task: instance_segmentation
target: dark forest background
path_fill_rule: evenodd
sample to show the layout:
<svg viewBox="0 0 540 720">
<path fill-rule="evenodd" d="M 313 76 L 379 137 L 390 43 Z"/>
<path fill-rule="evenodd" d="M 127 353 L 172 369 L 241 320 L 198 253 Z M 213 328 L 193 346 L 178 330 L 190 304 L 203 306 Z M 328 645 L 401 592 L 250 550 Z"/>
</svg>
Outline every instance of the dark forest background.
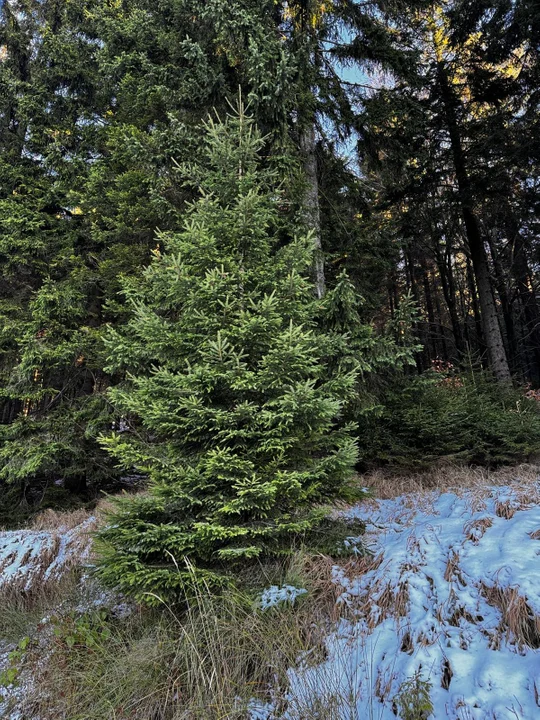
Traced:
<svg viewBox="0 0 540 720">
<path fill-rule="evenodd" d="M 0 8 L 0 523 L 8 524 L 41 506 L 86 503 L 101 492 L 144 483 L 144 471 L 118 466 L 102 439 L 113 431 L 139 433 L 141 419 L 114 406 L 109 389 L 125 383 L 125 372 L 110 369 L 110 329 L 129 327 L 129 294 L 169 233 L 179 231 L 200 188 L 189 168 L 201 156 L 208 116 L 224 118 L 242 99 L 263 137 L 262 159 L 277 180 L 280 196 L 277 234 L 282 245 L 295 233 L 310 232 L 315 248 L 312 276 L 313 294 L 326 308 L 322 323 L 350 334 L 362 378 L 346 413 L 356 426 L 360 470 L 375 465 L 426 467 L 442 459 L 491 465 L 534 457 L 540 445 L 540 421 L 537 410 L 540 369 L 539 226 L 540 216 L 540 10 L 532 0 L 452 0 L 442 3 L 279 0 L 4 0 Z"/>
</svg>

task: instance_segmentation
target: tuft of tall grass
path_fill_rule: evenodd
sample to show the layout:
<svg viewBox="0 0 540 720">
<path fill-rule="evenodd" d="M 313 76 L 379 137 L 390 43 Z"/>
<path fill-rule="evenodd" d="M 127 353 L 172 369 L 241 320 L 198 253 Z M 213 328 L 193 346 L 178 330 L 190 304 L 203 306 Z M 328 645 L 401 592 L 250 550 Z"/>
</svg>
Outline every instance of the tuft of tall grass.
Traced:
<svg viewBox="0 0 540 720">
<path fill-rule="evenodd" d="M 45 720 L 246 720 L 250 700 L 274 701 L 278 711 L 285 710 L 289 669 L 302 661 L 316 664 L 325 658 L 325 638 L 336 617 L 331 617 L 329 600 L 323 589 L 331 586 L 329 564 L 301 554 L 286 575 L 310 587 L 310 591 L 293 605 L 280 605 L 263 612 L 253 595 L 240 590 L 228 590 L 218 597 L 203 588 L 199 588 L 186 607 L 179 609 L 162 604 L 160 610 L 141 609 L 124 619 L 92 610 L 81 617 L 68 612 L 53 616 L 49 624 L 49 641 L 31 645 L 26 658 L 26 672 L 33 674 L 19 709 L 23 717 L 38 717 Z M 306 708 L 303 720 L 318 718 L 332 719 L 335 700 L 330 697 L 311 710 Z M 277 568 L 264 568 L 274 578 Z"/>
</svg>

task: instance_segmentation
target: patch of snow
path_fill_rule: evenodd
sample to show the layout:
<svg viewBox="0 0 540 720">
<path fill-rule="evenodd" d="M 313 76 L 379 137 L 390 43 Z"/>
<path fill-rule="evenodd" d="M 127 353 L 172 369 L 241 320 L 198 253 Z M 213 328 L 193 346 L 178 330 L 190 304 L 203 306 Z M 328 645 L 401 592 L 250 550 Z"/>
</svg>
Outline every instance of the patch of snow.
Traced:
<svg viewBox="0 0 540 720">
<path fill-rule="evenodd" d="M 263 591 L 260 601 L 262 610 L 265 610 L 283 603 L 293 604 L 299 596 L 306 594 L 308 590 L 290 585 L 286 585 L 282 586 L 271 586 Z"/>
<path fill-rule="evenodd" d="M 77 565 L 82 565 L 89 558 L 91 547 L 90 531 L 96 526 L 96 518 L 90 517 L 78 526 L 68 530 L 50 531 L 20 530 L 0 532 L 0 591 L 14 590 L 26 593 L 46 582 L 60 579 L 68 570 Z"/>
<path fill-rule="evenodd" d="M 249 705 L 248 710 L 249 716 L 249 720 L 271 720 L 275 717 L 274 712 L 274 706 L 270 703 L 265 703 L 261 701 L 252 700 Z"/>
<path fill-rule="evenodd" d="M 306 717 L 328 717 L 395 720 L 397 710 L 393 703 L 404 682 L 416 674 L 429 684 L 433 720 L 532 720 L 540 718 L 540 541 L 534 533 L 540 530 L 540 508 L 538 488 L 532 493 L 516 484 L 509 488 L 491 488 L 482 496 L 473 491 L 400 497 L 392 500 L 368 501 L 348 511 L 347 516 L 366 522 L 366 540 L 374 554 L 371 562 L 360 561 L 356 574 L 353 566 L 333 568 L 333 580 L 341 589 L 342 619 L 326 641 L 326 660 L 317 666 L 299 665 L 288 673 L 287 709 L 279 713 L 271 704 L 253 703 L 251 720 L 299 720 Z"/>
<path fill-rule="evenodd" d="M 105 610 L 111 615 L 118 619 L 122 620 L 128 618 L 135 610 L 135 605 L 117 592 L 108 589 L 101 586 L 91 574 L 86 572 L 81 575 L 79 586 L 80 599 L 78 603 L 71 609 L 81 615 L 93 611 Z"/>
<path fill-rule="evenodd" d="M 97 526 L 96 518 L 90 516 L 74 528 L 59 527 L 50 531 L 24 530 L 0 532 L 0 592 L 26 594 L 38 589 L 45 583 L 60 581 L 65 574 L 75 568 L 88 568 L 90 564 L 92 543 L 91 531 Z M 35 691 L 35 675 L 46 667 L 54 632 L 50 617 L 43 617 L 39 623 L 40 633 L 33 633 L 33 641 L 39 644 L 37 651 L 34 645 L 34 653 L 38 659 L 25 666 L 14 684 L 8 687 L 0 687 L 0 718 L 7 720 L 21 720 L 30 716 L 21 709 Z M 82 572 L 78 582 L 77 595 L 62 600 L 57 607 L 57 613 L 84 613 L 104 609 L 115 618 L 124 619 L 133 612 L 134 606 L 123 597 L 100 586 L 90 572 Z M 2 644 L 0 637 L 0 672 L 10 665 L 9 653 L 18 646 Z M 33 713 L 32 720 L 40 720 Z"/>
</svg>

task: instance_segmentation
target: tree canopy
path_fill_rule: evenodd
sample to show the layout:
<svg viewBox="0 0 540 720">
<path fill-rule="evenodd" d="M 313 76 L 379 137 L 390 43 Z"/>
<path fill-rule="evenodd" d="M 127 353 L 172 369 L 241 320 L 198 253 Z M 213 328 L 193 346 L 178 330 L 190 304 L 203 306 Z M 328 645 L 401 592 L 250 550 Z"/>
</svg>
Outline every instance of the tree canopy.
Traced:
<svg viewBox="0 0 540 720">
<path fill-rule="evenodd" d="M 108 546 L 117 562 L 120 551 L 136 577 L 157 563 L 170 583 L 169 545 L 159 545 L 163 526 L 175 526 L 176 555 L 189 554 L 207 572 L 221 578 L 220 560 L 282 551 L 311 526 L 325 501 L 347 495 L 353 472 L 373 463 L 417 463 L 420 446 L 427 456 L 498 462 L 529 455 L 537 445 L 537 401 L 540 382 L 539 226 L 539 10 L 530 2 L 451 0 L 440 3 L 242 0 L 41 0 L 4 0 L 0 9 L 0 508 L 6 519 L 51 504 L 91 503 L 103 491 L 137 487 L 147 493 L 120 507 L 123 538 Z M 130 551 L 140 522 L 148 532 L 148 546 Z M 448 436 L 448 417 L 459 418 L 460 430 Z M 133 501 L 142 515 L 130 516 Z"/>
</svg>

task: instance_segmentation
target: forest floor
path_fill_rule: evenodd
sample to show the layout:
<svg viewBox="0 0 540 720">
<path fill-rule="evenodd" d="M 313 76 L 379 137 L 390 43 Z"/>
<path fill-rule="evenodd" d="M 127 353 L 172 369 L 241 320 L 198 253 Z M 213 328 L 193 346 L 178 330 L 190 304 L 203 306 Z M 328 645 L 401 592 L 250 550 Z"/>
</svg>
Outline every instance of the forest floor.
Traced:
<svg viewBox="0 0 540 720">
<path fill-rule="evenodd" d="M 431 474 L 390 476 L 379 473 L 360 480 L 373 488 L 374 499 L 345 510 L 345 514 L 366 522 L 363 544 L 370 552 L 336 562 L 320 557 L 311 568 L 305 594 L 276 588 L 267 614 L 280 613 L 280 597 L 286 613 L 294 602 L 299 608 L 314 593 L 330 620 L 317 648 L 304 650 L 284 671 L 285 680 L 270 689 L 265 699 L 253 700 L 243 715 L 237 713 L 218 717 L 269 720 L 413 720 L 452 718 L 458 720 L 531 720 L 540 717 L 540 468 L 528 465 L 490 473 L 480 470 L 445 468 Z M 87 530 L 95 524 L 94 517 L 50 515 L 36 527 L 16 533 L 0 533 L 0 591 L 42 592 L 43 585 L 87 560 L 90 549 Z M 30 679 L 12 684 L 10 712 L 0 703 L 0 717 L 24 720 L 32 716 L 17 713 L 18 700 Z M 11 666 L 6 650 L 18 653 L 13 635 L 0 642 L 0 670 Z M 182 715 L 179 709 L 156 717 L 214 719 L 214 714 Z M 102 718 L 123 718 L 116 709 Z"/>
<path fill-rule="evenodd" d="M 469 482 L 443 490 L 418 488 L 398 496 L 375 499 L 347 511 L 348 515 L 366 522 L 365 542 L 373 555 L 333 569 L 333 581 L 340 590 L 336 601 L 344 606 L 344 615 L 326 641 L 326 659 L 315 666 L 298 667 L 289 671 L 288 707 L 282 718 L 312 717 L 314 706 L 325 707 L 326 717 L 390 720 L 405 715 L 404 706 L 414 707 L 413 718 L 529 719 L 540 718 L 540 488 L 536 471 L 504 476 L 506 484 L 495 486 L 481 475 L 468 477 Z M 274 718 L 272 704 L 260 705 L 253 718 Z M 392 495 L 395 488 L 381 484 L 381 494 Z"/>
</svg>

